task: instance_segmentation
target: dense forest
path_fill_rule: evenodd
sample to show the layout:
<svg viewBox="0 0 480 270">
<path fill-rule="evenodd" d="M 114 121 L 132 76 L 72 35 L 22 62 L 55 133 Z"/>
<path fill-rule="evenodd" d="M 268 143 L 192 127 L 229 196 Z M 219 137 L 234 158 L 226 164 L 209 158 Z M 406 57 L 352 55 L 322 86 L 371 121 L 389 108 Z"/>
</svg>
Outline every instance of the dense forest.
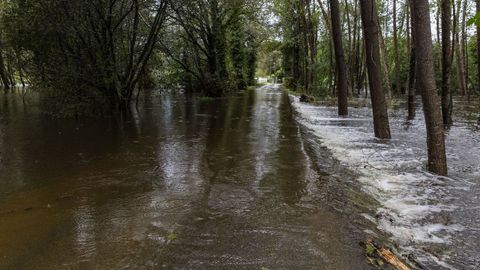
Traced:
<svg viewBox="0 0 480 270">
<path fill-rule="evenodd" d="M 455 266 L 479 264 L 478 237 L 469 237 L 479 231 L 478 193 L 478 133 L 480 121 L 480 0 L 34 0 L 0 0 L 0 121 L 0 218 L 38 211 L 47 211 L 70 200 L 83 203 L 75 217 L 62 208 L 51 220 L 75 228 L 75 233 L 55 229 L 37 233 L 46 239 L 75 234 L 81 243 L 92 241 L 108 251 L 110 239 L 87 238 L 85 220 L 99 214 L 104 231 L 118 226 L 119 232 L 136 235 L 120 249 L 162 247 L 160 266 L 191 270 L 192 265 L 173 262 L 185 250 L 208 266 L 226 259 L 217 255 L 225 251 L 212 249 L 207 245 L 219 242 L 232 254 L 251 243 L 270 246 L 237 257 L 283 257 L 272 265 L 294 261 L 290 244 L 306 258 L 303 267 L 289 264 L 288 269 L 308 269 L 329 264 L 331 269 L 349 269 L 358 261 L 351 243 L 361 241 L 370 265 L 384 270 L 384 260 L 398 270 L 440 266 L 448 269 L 449 255 L 441 255 L 442 244 L 450 245 L 455 233 L 466 231 L 460 239 L 477 242 L 452 256 Z M 35 254 L 43 262 L 41 247 L 32 252 L 10 243 L 14 259 L 5 257 L 13 270 L 29 264 L 18 257 Z M 304 243 L 311 240 L 309 228 L 314 227 L 327 239 L 318 252 L 334 260 L 320 261 Z M 35 232 L 33 218 L 0 220 L 0 229 L 9 229 L 14 237 L 16 224 L 26 220 L 27 233 Z M 364 241 L 359 231 L 370 233 L 380 240 L 382 232 L 393 235 L 389 250 L 371 239 Z M 367 219 L 352 233 L 339 224 L 354 217 Z M 124 215 L 138 223 L 111 225 L 109 213 Z M 74 174 L 72 188 L 58 184 L 67 172 Z M 109 210 L 110 196 L 118 200 L 124 212 Z M 174 246 L 180 228 L 184 231 L 186 246 Z M 53 253 L 61 248 L 56 247 L 45 261 L 45 267 L 57 265 Z M 129 213 L 131 205 L 140 205 L 141 218 Z M 460 209 L 455 218 L 434 215 Z M 43 185 L 47 188 L 32 197 L 25 195 Z M 456 197 L 464 199 L 454 207 L 448 203 Z M 112 264 L 118 257 L 105 264 L 103 268 L 121 268 Z M 158 221 L 158 208 L 169 217 Z M 18 241 L 29 247 L 30 235 Z M 238 259 L 238 264 L 247 268 L 253 264 Z M 134 238 L 148 231 L 148 240 Z M 6 235 L 0 242 L 17 243 Z M 98 202 L 102 211 L 88 210 Z M 266 269 L 259 258 L 254 267 Z M 41 207 L 22 204 L 41 201 Z M 343 248 L 354 255 L 335 253 Z M 63 261 L 77 260 L 70 253 Z M 143 264 L 140 255 L 131 261 Z M 200 253 L 189 249 L 208 247 Z M 225 238 L 208 238 L 219 233 Z M 233 226 L 237 235 L 228 235 Z M 348 179 L 361 179 L 353 185 Z M 337 229 L 348 236 L 337 236 Z M 154 235 L 160 227 L 163 235 Z M 468 186 L 454 186 L 471 181 Z M 70 250 L 77 250 L 62 242 Z"/>
</svg>

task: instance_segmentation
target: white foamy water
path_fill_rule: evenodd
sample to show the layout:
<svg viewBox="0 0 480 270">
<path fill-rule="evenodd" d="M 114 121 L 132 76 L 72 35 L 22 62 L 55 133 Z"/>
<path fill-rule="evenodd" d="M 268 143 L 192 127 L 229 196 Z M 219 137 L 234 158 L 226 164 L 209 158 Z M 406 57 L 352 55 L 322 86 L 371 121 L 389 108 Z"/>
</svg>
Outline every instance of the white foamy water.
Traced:
<svg viewBox="0 0 480 270">
<path fill-rule="evenodd" d="M 297 113 L 297 120 L 319 138 L 320 142 L 329 149 L 338 160 L 357 174 L 363 191 L 378 202 L 379 207 L 362 215 L 379 229 L 389 235 L 392 242 L 396 243 L 403 255 L 408 256 L 412 253 L 418 262 L 427 267 L 454 269 L 478 269 L 480 265 L 480 197 L 480 151 L 479 147 L 480 135 L 473 123 L 458 120 L 447 134 L 447 153 L 451 178 L 434 176 L 425 170 L 426 158 L 425 130 L 423 112 L 419 111 L 416 120 L 407 124 L 405 120 L 404 109 L 392 110 L 390 114 L 391 127 L 393 139 L 387 141 L 374 138 L 371 111 L 367 108 L 350 108 L 351 117 L 338 118 L 336 108 L 312 105 L 300 103 L 297 97 L 291 96 L 292 103 Z"/>
</svg>

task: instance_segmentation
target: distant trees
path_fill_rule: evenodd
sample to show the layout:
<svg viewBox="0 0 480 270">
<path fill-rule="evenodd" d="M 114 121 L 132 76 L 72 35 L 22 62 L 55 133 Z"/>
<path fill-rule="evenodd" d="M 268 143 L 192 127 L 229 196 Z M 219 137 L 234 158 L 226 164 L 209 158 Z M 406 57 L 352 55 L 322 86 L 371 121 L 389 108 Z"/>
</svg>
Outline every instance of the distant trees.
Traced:
<svg viewBox="0 0 480 270">
<path fill-rule="evenodd" d="M 200 91 L 209 96 L 223 96 L 227 90 L 242 89 L 249 85 L 255 84 L 256 57 L 258 44 L 255 26 L 257 7 L 254 1 L 240 0 L 213 0 L 185 1 L 172 1 L 171 7 L 172 14 L 168 29 L 170 34 L 161 41 L 161 49 L 178 67 L 184 71 L 189 80 L 186 84 L 190 90 L 195 89 Z"/>
<path fill-rule="evenodd" d="M 278 15 L 282 29 L 282 34 L 284 41 L 282 50 L 285 76 L 285 83 L 291 88 L 308 94 L 312 94 L 316 87 L 318 75 L 317 63 L 318 41 L 318 23 L 317 6 L 315 2 L 310 0 L 293 0 L 291 1 L 276 1 L 276 14 Z"/>
</svg>

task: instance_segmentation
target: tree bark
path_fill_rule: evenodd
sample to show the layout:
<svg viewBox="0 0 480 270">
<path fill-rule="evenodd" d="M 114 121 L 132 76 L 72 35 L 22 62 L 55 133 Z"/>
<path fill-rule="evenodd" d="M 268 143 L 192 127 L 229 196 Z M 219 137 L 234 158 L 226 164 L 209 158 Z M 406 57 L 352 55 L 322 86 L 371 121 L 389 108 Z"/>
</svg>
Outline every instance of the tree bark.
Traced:
<svg viewBox="0 0 480 270">
<path fill-rule="evenodd" d="M 337 82 L 336 87 L 337 87 L 338 105 L 338 113 L 340 116 L 344 116 L 348 115 L 348 83 L 345 60 L 343 45 L 342 40 L 342 33 L 341 28 L 339 4 L 338 0 L 330 0 L 330 6 L 332 25 L 332 30 L 335 53 L 336 67 L 337 76 L 336 77 Z"/>
<path fill-rule="evenodd" d="M 477 34 L 477 90 L 480 94 L 480 26 L 477 26 L 476 30 Z M 480 0 L 476 0 L 476 10 L 477 14 L 480 13 Z"/>
<path fill-rule="evenodd" d="M 9 88 L 10 90 L 10 83 L 7 75 L 2 52 L 0 50 L 0 76 L 2 83 L 3 87 L 8 90 Z"/>
<path fill-rule="evenodd" d="M 0 78 L 4 88 L 8 90 L 9 88 L 10 90 L 10 84 L 7 73 L 5 63 L 4 61 L 2 48 L 3 48 L 1 41 L 0 39 Z"/>
<path fill-rule="evenodd" d="M 379 38 L 379 26 L 375 0 L 361 0 L 361 15 L 363 23 L 366 52 L 366 59 L 368 71 L 369 83 L 371 95 L 374 123 L 375 136 L 382 139 L 390 139 L 391 137 L 387 108 L 384 89 L 382 83 L 382 77 L 380 53 Z"/>
<path fill-rule="evenodd" d="M 451 59 L 452 55 L 451 44 L 451 21 L 452 13 L 451 0 L 442 0 L 441 6 L 442 8 L 441 18 L 442 26 L 442 89 L 441 94 L 442 92 L 442 110 L 443 122 L 446 126 L 451 124 L 451 114 L 452 110 L 451 106 L 450 77 Z"/>
<path fill-rule="evenodd" d="M 457 16 L 456 14 L 457 21 L 456 26 L 454 30 L 455 40 L 455 51 L 457 63 L 458 82 L 460 87 L 461 94 L 467 95 L 467 90 L 465 74 L 465 60 L 463 50 L 463 35 L 460 39 L 460 29 L 464 28 L 463 21 L 460 25 L 460 17 L 462 13 L 462 5 L 461 0 L 457 1 Z"/>
<path fill-rule="evenodd" d="M 440 44 L 441 42 L 441 9 L 442 1 L 444 0 L 437 0 L 436 3 L 437 12 L 436 13 L 436 38 L 438 43 Z"/>
<path fill-rule="evenodd" d="M 461 32 L 462 32 L 461 50 L 462 54 L 464 70 L 464 76 L 465 90 L 464 94 L 467 98 L 468 101 L 469 99 L 469 95 L 468 82 L 469 78 L 468 53 L 468 42 L 467 29 L 466 31 L 467 25 L 467 18 L 468 8 L 467 1 L 465 0 L 463 3 L 462 24 Z"/>
<path fill-rule="evenodd" d="M 399 58 L 398 45 L 398 41 L 397 20 L 397 0 L 393 0 L 393 44 L 394 48 L 395 76 L 395 87 L 396 91 L 395 91 L 397 96 L 401 96 L 400 68 Z"/>
<path fill-rule="evenodd" d="M 428 170 L 439 175 L 447 175 L 448 171 L 445 150 L 444 128 L 439 105 L 440 101 L 437 92 L 434 70 L 433 54 L 432 49 L 432 41 L 429 5 L 428 0 L 412 0 L 413 4 L 412 8 L 414 20 L 414 37 L 417 54 L 418 85 L 421 89 L 423 106 L 425 117 L 427 133 Z"/>
<path fill-rule="evenodd" d="M 353 38 L 351 52 L 351 61 L 350 63 L 352 66 L 350 70 L 350 79 L 353 93 L 355 88 L 356 92 L 356 96 L 359 97 L 360 95 L 360 89 L 357 87 L 359 83 L 356 80 L 360 73 L 359 54 L 359 46 L 360 42 L 358 26 L 358 0 L 354 0 L 353 17 Z"/>
<path fill-rule="evenodd" d="M 385 41 L 382 30 L 380 26 L 380 24 L 378 24 L 378 28 L 380 43 L 380 62 L 382 66 L 382 69 L 381 69 L 383 77 L 383 82 L 384 88 L 387 98 L 391 98 L 392 96 L 392 91 L 391 82 L 389 76 L 389 70 L 387 62 L 387 51 Z"/>
<path fill-rule="evenodd" d="M 324 20 L 325 24 L 328 29 L 329 33 L 333 36 L 332 29 L 331 20 L 328 15 L 329 14 L 329 10 L 327 12 L 327 8 L 329 9 L 329 6 L 325 7 L 322 1 L 323 0 L 317 0 L 318 4 Z M 332 91 L 332 96 L 336 96 L 335 87 L 335 82 L 336 74 L 335 69 L 332 68 L 330 73 L 329 74 L 328 83 L 329 81 L 328 89 Z M 329 51 L 328 49 L 329 65 L 333 67 L 334 61 L 334 53 L 333 42 L 329 42 L 328 45 Z"/>
<path fill-rule="evenodd" d="M 415 118 L 416 114 L 415 97 L 416 99 L 416 73 L 417 75 L 416 68 L 416 57 L 415 36 L 413 35 L 414 29 L 413 16 L 411 16 L 410 21 L 410 29 L 411 36 L 410 51 L 409 75 L 408 82 L 408 102 L 407 100 L 408 113 L 407 120 L 412 120 Z M 413 10 L 413 4 L 414 0 L 409 0 L 409 10 Z"/>
</svg>

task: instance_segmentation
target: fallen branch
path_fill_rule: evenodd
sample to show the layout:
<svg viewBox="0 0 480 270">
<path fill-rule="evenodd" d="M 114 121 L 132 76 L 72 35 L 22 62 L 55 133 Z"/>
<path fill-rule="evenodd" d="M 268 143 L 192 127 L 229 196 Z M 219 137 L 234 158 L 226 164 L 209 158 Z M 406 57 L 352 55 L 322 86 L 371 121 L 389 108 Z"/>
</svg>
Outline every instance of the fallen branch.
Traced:
<svg viewBox="0 0 480 270">
<path fill-rule="evenodd" d="M 383 262 L 386 262 L 393 266 L 396 270 L 412 270 L 409 266 L 397 257 L 393 252 L 386 248 L 382 247 L 375 243 L 372 239 L 368 239 L 365 243 L 362 243 L 365 249 L 370 263 L 381 267 L 383 264 Z"/>
</svg>

